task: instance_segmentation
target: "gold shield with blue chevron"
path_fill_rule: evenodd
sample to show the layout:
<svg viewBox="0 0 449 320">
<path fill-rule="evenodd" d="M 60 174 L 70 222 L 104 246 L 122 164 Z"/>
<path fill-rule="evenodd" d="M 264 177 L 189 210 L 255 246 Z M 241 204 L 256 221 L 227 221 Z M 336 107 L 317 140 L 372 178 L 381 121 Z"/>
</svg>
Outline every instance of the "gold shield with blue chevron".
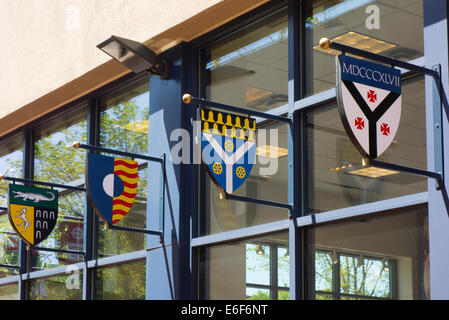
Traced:
<svg viewBox="0 0 449 320">
<path fill-rule="evenodd" d="M 201 113 L 202 158 L 214 183 L 222 190 L 229 194 L 231 194 L 241 186 L 248 177 L 255 161 L 256 151 L 256 143 L 255 139 L 256 123 L 255 119 L 248 117 L 202 108 Z"/>
</svg>

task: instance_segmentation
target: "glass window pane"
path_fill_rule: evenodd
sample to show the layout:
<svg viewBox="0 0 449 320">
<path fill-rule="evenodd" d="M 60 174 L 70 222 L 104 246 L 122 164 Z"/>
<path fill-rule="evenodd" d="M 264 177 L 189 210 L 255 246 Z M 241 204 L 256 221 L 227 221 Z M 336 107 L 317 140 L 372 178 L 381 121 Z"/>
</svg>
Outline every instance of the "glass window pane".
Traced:
<svg viewBox="0 0 449 320">
<path fill-rule="evenodd" d="M 0 182 L 0 264 L 11 265 L 18 265 L 18 256 L 19 238 L 16 234 L 11 225 L 8 216 L 7 206 L 8 202 L 8 186 L 10 182 L 4 180 Z M 23 146 L 23 134 L 19 134 L 0 142 L 0 174 L 12 177 L 22 178 L 22 166 L 23 154 L 22 150 Z M 0 268 L 0 278 L 14 275 L 18 273 L 17 269 L 11 268 Z"/>
<path fill-rule="evenodd" d="M 277 254 L 278 274 L 277 279 L 278 277 L 278 286 L 281 287 L 289 287 L 290 283 L 289 263 L 289 251 L 288 247 L 278 247 L 277 250 Z"/>
<path fill-rule="evenodd" d="M 268 246 L 257 244 L 246 244 L 246 279 L 247 283 L 269 285 L 270 283 L 270 247 Z"/>
<path fill-rule="evenodd" d="M 16 283 L 12 283 L 14 284 L 11 284 L 0 286 L 0 300 L 18 300 L 18 284 Z"/>
<path fill-rule="evenodd" d="M 62 275 L 49 278 L 30 280 L 29 299 L 32 300 L 82 300 L 83 280 L 83 271 L 78 269 L 71 271 L 71 275 Z"/>
<path fill-rule="evenodd" d="M 332 258 L 330 253 L 322 252 L 316 252 L 315 257 L 315 290 L 322 292 L 332 292 L 333 286 L 333 265 Z"/>
<path fill-rule="evenodd" d="M 205 93 L 207 99 L 231 105 L 260 110 L 269 110 L 287 103 L 288 63 L 288 43 L 287 10 L 281 10 L 213 44 L 203 52 L 205 63 L 204 67 Z M 248 177 L 240 188 L 234 192 L 237 195 L 287 203 L 287 126 L 279 123 L 264 124 L 258 123 L 256 135 L 256 161 Z M 206 202 L 205 219 L 200 221 L 200 235 L 211 234 L 288 218 L 288 212 L 284 210 L 229 200 L 223 201 L 219 190 L 207 175 L 203 187 Z"/>
<path fill-rule="evenodd" d="M 284 10 L 266 18 L 258 23 L 252 25 L 239 32 L 228 37 L 216 43 L 206 50 L 205 55 L 206 62 L 205 66 L 206 94 L 208 99 L 226 104 L 254 109 L 267 110 L 287 103 L 288 61 L 288 45 L 287 14 Z"/>
<path fill-rule="evenodd" d="M 34 174 L 35 180 L 75 186 L 84 187 L 85 181 L 85 163 L 86 151 L 82 149 L 75 149 L 70 146 L 75 140 L 86 144 L 87 134 L 87 106 L 82 106 L 67 113 L 50 119 L 40 124 L 36 131 Z M 75 250 L 79 251 L 83 249 L 83 237 L 85 202 L 85 193 L 68 189 L 58 189 L 59 193 L 58 200 L 58 217 L 56 225 L 47 239 L 39 245 L 44 247 Z M 77 262 L 84 260 L 81 255 L 63 254 L 33 250 L 31 260 L 33 269 L 44 269 Z M 45 187 L 37 185 L 37 187 Z"/>
<path fill-rule="evenodd" d="M 133 263 L 103 268 L 97 269 L 96 280 L 96 295 L 95 299 L 102 300 L 144 300 L 146 293 L 146 265 L 145 261 L 141 261 Z"/>
<path fill-rule="evenodd" d="M 305 29 L 307 80 L 307 94 L 312 94 L 335 87 L 335 68 L 334 55 L 319 50 L 318 43 L 323 36 L 335 41 L 386 56 L 405 61 L 411 60 L 424 55 L 423 36 L 423 0 L 384 1 L 362 0 L 315 0 L 305 2 L 306 8 L 304 25 Z"/>
<path fill-rule="evenodd" d="M 86 151 L 82 149 L 75 149 L 71 147 L 75 140 L 86 144 L 87 132 L 87 107 L 81 107 L 68 113 L 63 116 L 56 117 L 42 123 L 36 130 L 36 138 L 34 156 L 34 180 L 63 184 L 84 185 L 85 161 Z"/>
<path fill-rule="evenodd" d="M 149 108 L 149 81 L 147 77 L 141 80 L 106 98 L 101 100 L 100 127 L 100 146 L 102 147 L 134 153 L 148 153 L 148 130 Z"/>
<path fill-rule="evenodd" d="M 308 213 L 316 213 L 371 202 L 427 191 L 427 178 L 393 171 L 383 176 L 369 176 L 360 171 L 362 156 L 352 144 L 343 127 L 336 105 L 331 106 L 315 110 L 306 114 L 305 118 L 306 134 L 306 168 L 308 184 Z M 377 159 L 383 161 L 400 165 L 423 169 L 427 169 L 426 152 L 426 140 L 424 88 L 424 81 L 422 77 L 415 77 L 403 82 L 402 94 L 403 98 L 401 120 L 398 131 L 391 146 Z"/>
<path fill-rule="evenodd" d="M 289 284 L 285 284 L 289 270 L 288 256 L 284 256 L 288 245 L 288 233 L 280 233 L 273 235 L 220 245 L 204 249 L 199 268 L 202 272 L 200 287 L 204 299 L 220 299 L 236 299 L 240 300 L 249 299 L 255 300 L 285 298 Z M 283 293 L 279 293 L 280 288 L 279 281 L 282 285 Z M 282 260 L 278 252 L 284 253 Z"/>
<path fill-rule="evenodd" d="M 146 77 L 101 101 L 100 128 L 100 146 L 112 149 L 141 154 L 148 154 L 148 130 L 149 108 L 149 81 Z M 145 238 L 143 234 L 112 230 L 104 230 L 103 223 L 98 226 L 98 256 L 105 256 L 118 254 L 145 249 Z M 138 160 L 139 165 L 137 194 L 130 212 L 116 225 L 136 228 L 146 228 L 146 220 L 147 178 L 148 180 L 147 162 Z"/>
<path fill-rule="evenodd" d="M 340 255 L 340 294 L 349 294 L 363 296 L 386 298 L 391 298 L 392 290 L 390 281 L 391 277 L 391 269 L 388 263 L 378 259 L 371 259 L 363 257 Z"/>
<path fill-rule="evenodd" d="M 307 230 L 309 244 L 308 249 L 308 267 L 311 273 L 308 279 L 310 288 L 309 297 L 319 299 L 331 298 L 336 299 L 429 299 L 429 287 L 428 244 L 427 206 L 421 206 L 417 208 L 407 208 L 358 220 L 313 228 Z"/>
</svg>

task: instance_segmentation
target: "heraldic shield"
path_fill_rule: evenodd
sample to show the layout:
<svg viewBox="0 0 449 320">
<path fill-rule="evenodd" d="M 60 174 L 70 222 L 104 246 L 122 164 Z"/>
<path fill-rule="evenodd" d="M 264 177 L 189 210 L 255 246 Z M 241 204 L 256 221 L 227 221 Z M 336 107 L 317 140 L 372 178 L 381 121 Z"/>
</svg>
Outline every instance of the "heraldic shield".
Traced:
<svg viewBox="0 0 449 320">
<path fill-rule="evenodd" d="M 16 232 L 28 245 L 35 246 L 47 238 L 53 230 L 56 224 L 58 216 L 58 191 L 54 190 L 13 184 L 9 184 L 9 190 L 8 217 L 13 228 Z"/>
<path fill-rule="evenodd" d="M 87 157 L 86 172 L 86 185 L 87 193 L 92 205 L 100 217 L 106 222 L 113 225 L 117 223 L 127 215 L 133 204 L 137 193 L 138 165 L 137 161 L 126 159 L 105 156 L 89 153 Z"/>
<path fill-rule="evenodd" d="M 401 113 L 401 74 L 398 69 L 353 58 L 344 55 L 336 56 L 337 76 L 337 97 L 339 112 L 346 132 L 355 146 L 363 155 L 373 159 L 381 155 L 391 144 L 398 130 Z"/>
<path fill-rule="evenodd" d="M 215 111 L 205 109 L 201 109 L 202 153 L 203 163 L 208 167 L 208 172 L 212 179 L 219 188 L 229 194 L 233 193 L 236 190 L 242 185 L 249 175 L 255 162 L 256 148 L 255 136 L 256 126 L 256 120 L 251 118 Z"/>
</svg>

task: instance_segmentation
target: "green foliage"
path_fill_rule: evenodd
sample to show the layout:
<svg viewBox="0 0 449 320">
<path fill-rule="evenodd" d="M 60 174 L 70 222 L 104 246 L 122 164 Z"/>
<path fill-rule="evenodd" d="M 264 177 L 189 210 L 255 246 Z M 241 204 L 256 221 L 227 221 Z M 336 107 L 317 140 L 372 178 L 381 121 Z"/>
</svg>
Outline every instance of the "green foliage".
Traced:
<svg viewBox="0 0 449 320">
<path fill-rule="evenodd" d="M 97 272 L 97 299 L 114 300 L 124 299 L 127 300 L 141 300 L 145 299 L 145 270 L 146 266 L 145 261 L 128 264 L 99 269 Z"/>
<path fill-rule="evenodd" d="M 269 293 L 264 291 L 258 290 L 257 293 L 249 297 L 247 300 L 270 300 L 270 296 Z"/>
</svg>

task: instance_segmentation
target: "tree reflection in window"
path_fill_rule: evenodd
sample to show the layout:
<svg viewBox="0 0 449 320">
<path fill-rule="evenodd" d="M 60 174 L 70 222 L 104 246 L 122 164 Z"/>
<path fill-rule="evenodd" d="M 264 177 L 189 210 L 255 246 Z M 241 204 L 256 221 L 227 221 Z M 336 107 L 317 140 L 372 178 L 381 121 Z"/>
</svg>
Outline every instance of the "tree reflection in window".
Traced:
<svg viewBox="0 0 449 320">
<path fill-rule="evenodd" d="M 111 149 L 140 154 L 148 154 L 149 85 L 147 77 L 101 100 L 100 127 L 100 146 Z M 109 230 L 105 231 L 101 224 L 98 230 L 98 253 L 100 257 L 125 253 L 145 249 L 145 238 L 143 234 L 133 233 L 123 231 Z M 137 194 L 133 206 L 126 216 L 116 225 L 142 229 L 146 228 L 146 210 L 148 162 L 138 159 L 138 169 Z M 116 157 L 118 155 L 109 155 Z"/>
<path fill-rule="evenodd" d="M 7 198 L 9 181 L 0 181 L 0 208 L 0 264 L 7 265 L 18 265 L 18 256 L 19 238 L 14 231 L 10 224 L 6 210 L 3 209 L 7 207 Z M 12 139 L 12 141 L 4 141 L 0 146 L 0 174 L 13 177 L 22 177 L 22 160 L 23 154 L 21 149 L 22 145 L 21 141 L 23 140 L 22 135 L 19 136 Z M 0 278 L 6 277 L 12 275 L 18 274 L 18 270 L 14 268 L 8 268 L 0 267 Z"/>
<path fill-rule="evenodd" d="M 365 255 L 351 254 L 333 251 L 317 251 L 315 254 L 315 298 L 324 300 L 327 299 L 394 299 L 393 286 L 394 261 L 390 259 L 382 257 L 373 257 Z"/>
</svg>

